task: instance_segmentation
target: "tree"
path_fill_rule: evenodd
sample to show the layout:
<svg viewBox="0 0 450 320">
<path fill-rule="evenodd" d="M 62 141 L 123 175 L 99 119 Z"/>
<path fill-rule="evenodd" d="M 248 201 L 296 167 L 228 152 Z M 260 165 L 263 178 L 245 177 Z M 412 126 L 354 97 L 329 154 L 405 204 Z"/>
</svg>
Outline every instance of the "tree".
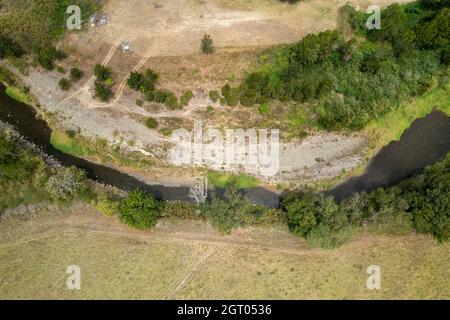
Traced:
<svg viewBox="0 0 450 320">
<path fill-rule="evenodd" d="M 83 71 L 75 67 L 70 69 L 70 80 L 75 82 L 76 81 L 80 80 L 83 76 Z"/>
<path fill-rule="evenodd" d="M 445 47 L 450 45 L 450 8 L 444 8 L 439 11 L 435 18 L 428 22 L 424 22 L 419 25 L 417 32 L 417 41 L 422 48 L 431 48 L 429 49 Z"/>
<path fill-rule="evenodd" d="M 205 34 L 201 41 L 201 50 L 203 54 L 212 54 L 215 50 L 211 36 L 207 34 Z"/>
<path fill-rule="evenodd" d="M 382 25 L 382 29 L 374 29 L 369 31 L 368 35 L 370 39 L 380 42 L 386 41 L 390 43 L 398 55 L 402 54 L 411 50 L 414 48 L 415 34 L 410 28 L 410 24 L 408 22 L 408 16 L 405 11 L 403 6 L 394 3 L 383 11 Z"/>
<path fill-rule="evenodd" d="M 4 36 L 0 36 L 0 59 L 2 59 L 7 56 L 11 56 L 18 57 L 22 56 L 24 53 L 24 49 L 23 51 L 22 47 L 12 40 Z"/>
<path fill-rule="evenodd" d="M 62 78 L 58 83 L 58 84 L 60 88 L 60 89 L 65 91 L 69 90 L 71 86 L 71 82 L 67 79 L 66 78 Z"/>
<path fill-rule="evenodd" d="M 206 200 L 208 195 L 208 182 L 207 178 L 203 177 L 204 178 L 199 179 L 196 184 L 192 187 L 190 188 L 188 197 L 194 200 L 197 204 L 198 205 L 205 203 Z"/>
<path fill-rule="evenodd" d="M 111 88 L 103 82 L 102 81 L 96 80 L 95 83 L 95 96 L 101 100 L 101 101 L 105 102 L 109 101 L 113 94 Z"/>
<path fill-rule="evenodd" d="M 54 61 L 62 59 L 66 57 L 66 55 L 62 52 L 58 50 L 54 47 L 50 46 L 48 47 L 38 49 L 37 54 L 37 59 L 40 65 L 46 69 L 49 70 L 53 70 L 55 66 L 54 65 Z"/>
<path fill-rule="evenodd" d="M 312 228 L 318 224 L 317 218 L 315 213 L 317 209 L 315 199 L 311 196 L 306 196 L 292 201 L 290 199 L 284 203 L 284 207 L 287 212 L 288 225 L 292 233 L 301 236 L 306 236 L 310 232 Z"/>
<path fill-rule="evenodd" d="M 97 80 L 104 81 L 105 81 L 110 78 L 112 74 L 110 69 L 100 64 L 96 64 L 94 69 L 94 73 L 97 79 Z"/>
<path fill-rule="evenodd" d="M 120 207 L 120 211 L 121 219 L 127 224 L 131 226 L 135 227 L 139 229 L 147 229 L 153 227 L 156 223 L 158 217 L 160 213 L 160 207 L 158 201 L 152 196 L 147 194 L 139 190 L 135 190 L 137 191 L 130 192 L 122 202 Z"/>
<path fill-rule="evenodd" d="M 202 209 L 205 215 L 213 226 L 218 229 L 222 233 L 229 233 L 234 228 L 240 226 L 244 223 L 244 217 L 248 209 L 248 204 L 238 192 L 236 188 L 231 187 L 226 190 L 223 200 L 213 195 L 211 202 L 202 206 Z"/>
<path fill-rule="evenodd" d="M 144 80 L 144 78 L 142 74 L 138 72 L 131 72 L 129 79 L 127 81 L 128 86 L 132 89 L 136 91 L 140 90 L 142 84 Z"/>
</svg>

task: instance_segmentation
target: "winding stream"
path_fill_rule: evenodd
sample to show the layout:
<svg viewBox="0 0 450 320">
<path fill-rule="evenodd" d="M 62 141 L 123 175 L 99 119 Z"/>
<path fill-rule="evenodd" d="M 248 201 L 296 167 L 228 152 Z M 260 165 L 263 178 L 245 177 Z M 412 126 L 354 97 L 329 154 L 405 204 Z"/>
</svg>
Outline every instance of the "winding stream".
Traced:
<svg viewBox="0 0 450 320">
<path fill-rule="evenodd" d="M 166 186 L 157 184 L 147 184 L 132 176 L 109 167 L 91 162 L 62 152 L 54 147 L 50 144 L 51 130 L 45 121 L 36 117 L 36 112 L 34 108 L 10 98 L 5 92 L 5 88 L 0 82 L 0 120 L 13 126 L 24 138 L 38 147 L 46 154 L 51 156 L 56 159 L 64 166 L 75 166 L 86 171 L 87 176 L 92 179 L 107 185 L 111 185 L 126 191 L 130 191 L 138 188 L 154 195 L 156 199 L 172 201 L 175 200 L 190 201 L 188 196 L 189 192 L 189 187 Z M 244 194 L 243 195 L 254 203 L 264 205 L 270 207 L 277 207 L 279 202 L 279 195 L 264 188 L 253 188 L 240 191 Z M 215 191 L 219 196 L 223 194 L 224 190 L 216 189 Z"/>
<path fill-rule="evenodd" d="M 408 130 L 406 130 L 399 141 L 392 142 L 381 150 L 370 162 L 363 175 L 348 180 L 327 192 L 335 197 L 339 201 L 358 191 L 369 191 L 394 184 L 419 172 L 426 166 L 441 160 L 450 151 L 450 117 L 438 111 L 434 111 L 424 118 L 416 120 Z M 158 200 L 188 200 L 189 188 L 147 184 L 132 176 L 106 166 L 96 164 L 88 161 L 62 152 L 54 148 L 50 143 L 51 131 L 46 122 L 36 117 L 36 111 L 31 107 L 17 101 L 6 95 L 4 86 L 0 84 L 0 120 L 13 126 L 24 138 L 38 146 L 42 151 L 58 160 L 64 166 L 75 166 L 85 170 L 88 177 L 105 184 L 110 185 L 129 191 L 138 188 L 153 194 Z M 253 188 L 241 190 L 245 197 L 255 203 L 271 207 L 278 207 L 280 195 L 263 188 Z M 223 190 L 217 189 L 217 194 L 222 194 Z"/>
</svg>

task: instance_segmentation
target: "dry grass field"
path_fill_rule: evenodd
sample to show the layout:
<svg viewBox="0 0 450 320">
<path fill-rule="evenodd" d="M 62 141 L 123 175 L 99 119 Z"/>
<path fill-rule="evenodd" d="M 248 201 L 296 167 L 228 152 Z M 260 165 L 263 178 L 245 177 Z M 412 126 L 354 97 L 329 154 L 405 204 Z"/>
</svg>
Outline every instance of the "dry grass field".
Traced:
<svg viewBox="0 0 450 320">
<path fill-rule="evenodd" d="M 155 230 L 143 232 L 127 228 L 113 219 L 104 217 L 86 205 L 78 203 L 66 208 L 50 207 L 38 210 L 29 218 L 4 218 L 0 224 L 0 298 L 88 299 L 124 298 L 137 299 L 318 299 L 393 299 L 450 299 L 450 244 L 438 245 L 432 238 L 416 235 L 397 237 L 358 235 L 349 243 L 336 250 L 309 249 L 306 244 L 283 229 L 251 229 L 239 230 L 228 236 L 220 236 L 207 225 L 199 222 L 161 221 Z M 368 265 L 380 265 L 382 277 L 382 290 L 367 290 L 366 285 Z M 81 290 L 67 290 L 66 285 L 66 267 L 77 264 L 81 269 Z"/>
</svg>

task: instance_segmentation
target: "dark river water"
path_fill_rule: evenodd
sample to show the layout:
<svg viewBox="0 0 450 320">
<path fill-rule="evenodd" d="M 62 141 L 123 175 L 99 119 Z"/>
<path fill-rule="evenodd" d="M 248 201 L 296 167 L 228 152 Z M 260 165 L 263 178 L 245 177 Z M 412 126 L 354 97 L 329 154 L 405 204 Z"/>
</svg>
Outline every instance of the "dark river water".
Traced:
<svg viewBox="0 0 450 320">
<path fill-rule="evenodd" d="M 450 118 L 440 112 L 434 111 L 426 117 L 415 121 L 410 128 L 406 130 L 399 141 L 391 143 L 380 151 L 370 162 L 363 175 L 350 179 L 327 192 L 339 200 L 343 199 L 358 191 L 368 191 L 381 187 L 392 185 L 419 172 L 426 166 L 434 163 L 442 159 L 450 149 Z M 149 185 L 129 175 L 106 166 L 96 164 L 64 153 L 54 148 L 50 143 L 51 130 L 44 120 L 36 118 L 36 111 L 31 107 L 13 100 L 5 94 L 5 87 L 0 84 L 0 120 L 11 125 L 27 140 L 39 147 L 42 151 L 56 159 L 64 166 L 75 166 L 85 170 L 88 177 L 104 184 L 111 185 L 129 191 L 138 188 L 153 194 L 158 200 L 188 200 L 189 187 L 172 187 L 160 185 Z M 252 188 L 241 191 L 247 199 L 255 203 L 271 207 L 278 207 L 280 195 L 263 188 Z M 214 190 L 219 196 L 223 194 L 223 190 L 218 189 Z"/>
</svg>

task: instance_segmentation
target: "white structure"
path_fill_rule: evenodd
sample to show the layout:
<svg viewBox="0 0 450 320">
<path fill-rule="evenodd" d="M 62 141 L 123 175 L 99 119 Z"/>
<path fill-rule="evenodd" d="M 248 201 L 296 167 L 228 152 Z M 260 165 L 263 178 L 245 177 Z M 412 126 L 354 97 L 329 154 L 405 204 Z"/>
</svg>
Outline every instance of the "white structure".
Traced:
<svg viewBox="0 0 450 320">
<path fill-rule="evenodd" d="M 121 48 L 122 46 L 122 51 L 125 53 L 131 51 L 131 44 L 127 41 L 122 41 Z"/>
</svg>

